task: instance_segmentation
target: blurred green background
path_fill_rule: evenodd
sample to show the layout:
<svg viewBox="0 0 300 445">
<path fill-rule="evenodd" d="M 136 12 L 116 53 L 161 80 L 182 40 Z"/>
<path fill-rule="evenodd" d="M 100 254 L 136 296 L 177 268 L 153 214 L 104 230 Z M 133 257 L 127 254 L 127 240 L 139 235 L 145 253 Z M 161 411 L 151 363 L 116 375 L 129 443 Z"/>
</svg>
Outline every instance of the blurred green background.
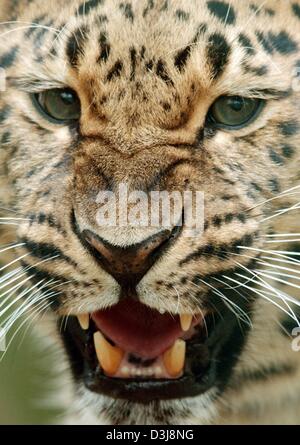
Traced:
<svg viewBox="0 0 300 445">
<path fill-rule="evenodd" d="M 61 419 L 62 411 L 59 406 L 55 406 L 51 407 L 51 399 L 49 396 L 54 395 L 58 380 L 58 376 L 55 375 L 55 355 L 51 349 L 43 347 L 26 323 L 18 333 L 5 353 L 0 353 L 0 424 L 49 424 L 58 423 Z M 6 339 L 8 343 L 22 321 L 20 320 L 14 328 L 9 334 Z"/>
</svg>

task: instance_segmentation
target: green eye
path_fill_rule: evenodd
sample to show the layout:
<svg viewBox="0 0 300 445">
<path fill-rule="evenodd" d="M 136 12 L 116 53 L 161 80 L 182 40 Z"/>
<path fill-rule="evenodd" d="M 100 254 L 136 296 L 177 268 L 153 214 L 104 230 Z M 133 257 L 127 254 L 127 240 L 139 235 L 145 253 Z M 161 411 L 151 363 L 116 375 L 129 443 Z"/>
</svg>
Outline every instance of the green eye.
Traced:
<svg viewBox="0 0 300 445">
<path fill-rule="evenodd" d="M 209 121 L 222 127 L 234 129 L 241 128 L 251 123 L 258 115 L 262 108 L 264 101 L 257 99 L 246 98 L 238 96 L 222 96 L 213 104 L 209 112 L 208 117 Z"/>
<path fill-rule="evenodd" d="M 81 106 L 80 101 L 77 95 L 73 90 L 69 89 L 51 89 L 35 95 L 35 99 L 38 104 L 40 109 L 49 117 L 53 119 L 58 122 L 63 123 L 70 121 L 79 120 L 81 113 Z"/>
</svg>

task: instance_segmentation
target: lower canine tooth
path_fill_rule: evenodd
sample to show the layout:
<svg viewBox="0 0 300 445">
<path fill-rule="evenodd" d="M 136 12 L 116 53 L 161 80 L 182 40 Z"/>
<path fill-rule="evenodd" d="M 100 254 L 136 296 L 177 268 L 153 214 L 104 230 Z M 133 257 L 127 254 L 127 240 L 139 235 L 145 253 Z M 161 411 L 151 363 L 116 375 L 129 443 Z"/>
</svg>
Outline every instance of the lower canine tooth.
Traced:
<svg viewBox="0 0 300 445">
<path fill-rule="evenodd" d="M 81 314 L 77 316 L 78 320 L 80 325 L 83 330 L 88 330 L 89 328 L 89 314 Z"/>
<path fill-rule="evenodd" d="M 193 317 L 192 315 L 188 314 L 181 314 L 180 317 L 180 322 L 182 330 L 186 332 L 190 329 L 192 323 Z"/>
<path fill-rule="evenodd" d="M 175 377 L 179 375 L 183 370 L 185 362 L 186 343 L 182 339 L 178 339 L 170 349 L 164 353 L 163 358 L 164 364 L 166 369 L 168 373 L 171 377 Z"/>
<path fill-rule="evenodd" d="M 111 345 L 104 337 L 101 332 L 96 332 L 94 335 L 94 341 L 96 353 L 99 362 L 101 367 L 107 375 L 113 376 L 118 370 L 122 361 L 124 354 L 123 350 L 117 347 Z"/>
</svg>

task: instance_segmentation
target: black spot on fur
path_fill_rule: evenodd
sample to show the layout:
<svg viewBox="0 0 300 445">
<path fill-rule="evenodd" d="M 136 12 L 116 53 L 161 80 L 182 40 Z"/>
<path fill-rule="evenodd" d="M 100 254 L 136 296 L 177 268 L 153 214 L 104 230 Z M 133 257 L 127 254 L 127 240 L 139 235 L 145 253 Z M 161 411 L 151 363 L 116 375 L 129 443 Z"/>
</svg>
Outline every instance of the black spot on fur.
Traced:
<svg viewBox="0 0 300 445">
<path fill-rule="evenodd" d="M 1 124 L 6 120 L 10 113 L 11 109 L 9 106 L 5 106 L 4 108 L 0 110 L 0 124 Z"/>
<path fill-rule="evenodd" d="M 275 12 L 274 10 L 270 8 L 266 8 L 265 10 L 266 14 L 270 16 L 270 17 L 274 17 L 276 13 Z"/>
<path fill-rule="evenodd" d="M 234 214 L 230 213 L 226 215 L 224 219 L 225 223 L 228 224 L 232 223 L 234 219 Z"/>
<path fill-rule="evenodd" d="M 265 76 L 268 72 L 268 67 L 265 65 L 264 65 L 260 67 L 255 67 L 251 66 L 247 63 L 244 63 L 243 65 L 245 72 L 245 73 L 249 73 L 249 72 L 253 73 L 258 76 Z"/>
<path fill-rule="evenodd" d="M 250 185 L 256 192 L 262 192 L 262 187 L 258 184 L 254 182 L 251 182 Z"/>
<path fill-rule="evenodd" d="M 146 70 L 148 71 L 152 71 L 154 66 L 154 64 L 153 60 L 149 60 L 145 65 L 146 66 Z"/>
<path fill-rule="evenodd" d="M 281 190 L 281 188 L 278 180 L 276 179 L 278 178 L 273 178 L 269 180 L 269 187 L 271 191 L 275 193 L 279 193 Z"/>
<path fill-rule="evenodd" d="M 197 30 L 192 42 L 194 44 L 198 42 L 200 38 L 201 37 L 206 33 L 208 28 L 206 24 L 204 22 L 197 27 Z"/>
<path fill-rule="evenodd" d="M 259 42 L 262 46 L 265 51 L 269 54 L 273 54 L 274 50 L 272 45 L 267 38 L 262 32 L 256 32 L 256 35 Z"/>
<path fill-rule="evenodd" d="M 288 145 L 284 145 L 282 148 L 282 153 L 284 157 L 289 158 L 293 158 L 291 157 L 295 154 L 295 150 L 292 146 Z"/>
<path fill-rule="evenodd" d="M 109 57 L 111 48 L 109 42 L 108 42 L 106 33 L 101 33 L 100 36 L 99 40 L 100 46 L 100 55 L 98 61 L 99 62 L 107 62 L 107 61 Z"/>
<path fill-rule="evenodd" d="M 207 244 L 206 246 L 198 248 L 197 250 L 191 253 L 184 259 L 180 261 L 179 265 L 182 266 L 190 262 L 191 261 L 196 260 L 200 258 L 206 258 L 210 256 L 217 256 L 220 260 L 229 258 L 233 254 L 238 254 L 241 250 L 239 246 L 249 247 L 249 246 L 253 245 L 254 239 L 254 234 L 247 234 L 240 239 L 228 244 L 217 245 Z"/>
<path fill-rule="evenodd" d="M 292 5 L 292 9 L 295 15 L 300 19 L 300 5 L 296 3 L 293 3 Z"/>
<path fill-rule="evenodd" d="M 284 55 L 293 53 L 297 51 L 298 47 L 297 43 L 290 38 L 288 34 L 284 31 L 279 32 L 281 33 L 275 34 L 271 32 L 270 31 L 268 35 L 270 41 L 273 46 L 279 53 Z"/>
<path fill-rule="evenodd" d="M 175 14 L 178 19 L 184 21 L 188 21 L 190 16 L 191 15 L 187 12 L 181 9 L 177 9 L 179 10 L 176 10 Z"/>
<path fill-rule="evenodd" d="M 63 260 L 72 265 L 77 267 L 76 262 L 69 257 L 64 254 L 59 248 L 51 244 L 47 243 L 38 243 L 27 238 L 21 238 L 21 242 L 25 244 L 26 249 L 34 256 L 38 258 L 45 259 L 50 258 L 56 256 L 61 260 Z"/>
<path fill-rule="evenodd" d="M 15 46 L 7 52 L 0 56 L 0 67 L 6 69 L 12 66 L 14 62 L 16 59 L 19 48 L 18 46 Z"/>
<path fill-rule="evenodd" d="M 179 51 L 175 57 L 174 66 L 180 71 L 182 71 L 186 65 L 188 59 L 189 59 L 191 52 L 191 45 L 188 45 L 187 47 L 180 51 Z"/>
<path fill-rule="evenodd" d="M 25 35 L 27 36 L 25 37 L 31 37 L 29 36 L 34 35 L 33 41 L 35 46 L 39 49 L 43 46 L 43 43 L 44 39 L 49 32 L 50 30 L 49 28 L 53 26 L 55 21 L 51 20 L 47 22 L 42 26 L 36 26 L 32 28 L 29 29 Z M 45 16 L 42 16 L 43 19 L 45 19 Z"/>
<path fill-rule="evenodd" d="M 30 116 L 23 115 L 22 118 L 22 120 L 29 124 L 31 126 L 42 136 L 46 134 L 52 134 L 52 132 L 41 125 L 36 121 L 29 117 Z"/>
<path fill-rule="evenodd" d="M 215 33 L 210 36 L 208 41 L 207 54 L 208 61 L 211 67 L 212 72 L 212 76 L 214 80 L 221 76 L 225 69 L 229 59 L 231 49 L 223 35 L 218 33 Z"/>
<path fill-rule="evenodd" d="M 84 27 L 79 28 L 74 32 L 72 34 L 68 41 L 66 51 L 67 56 L 70 63 L 73 67 L 77 67 L 78 63 L 80 57 L 83 52 L 87 34 L 88 30 L 88 28 L 84 26 Z"/>
<path fill-rule="evenodd" d="M 271 149 L 270 149 L 269 153 L 271 161 L 280 166 L 284 165 L 284 161 L 282 157 L 280 156 L 279 155 L 275 150 Z"/>
<path fill-rule="evenodd" d="M 167 11 L 169 8 L 169 0 L 165 0 L 165 1 L 161 8 L 161 11 Z"/>
<path fill-rule="evenodd" d="M 46 214 L 42 212 L 41 213 L 35 214 L 30 214 L 28 217 L 30 221 L 30 225 L 31 225 L 35 223 L 42 225 L 42 224 L 46 224 L 50 227 L 55 229 L 56 230 L 60 233 L 65 235 L 66 233 L 59 222 L 58 222 L 54 216 L 50 214 Z"/>
<path fill-rule="evenodd" d="M 198 41 L 201 35 L 206 32 L 207 28 L 208 27 L 204 24 L 203 24 L 198 27 L 198 28 L 194 38 L 193 41 L 182 50 L 181 50 L 176 54 L 174 62 L 175 67 L 180 71 L 184 71 L 183 70 L 191 54 L 192 49 L 193 47 Z"/>
<path fill-rule="evenodd" d="M 168 74 L 164 63 L 160 58 L 157 63 L 156 70 L 156 72 L 157 76 L 161 78 L 165 83 L 173 85 L 173 81 L 172 80 Z"/>
<path fill-rule="evenodd" d="M 101 14 L 100 16 L 99 14 L 98 20 L 99 24 L 107 23 L 108 22 L 108 18 L 107 15 Z"/>
<path fill-rule="evenodd" d="M 245 213 L 241 213 L 236 215 L 237 220 L 243 224 L 245 224 L 247 220 L 247 217 Z"/>
<path fill-rule="evenodd" d="M 222 222 L 222 218 L 218 216 L 215 216 L 213 219 L 213 225 L 216 227 L 221 227 Z"/>
<path fill-rule="evenodd" d="M 164 102 L 162 104 L 163 109 L 167 112 L 169 112 L 171 110 L 171 106 L 170 103 Z"/>
<path fill-rule="evenodd" d="M 213 15 L 214 15 L 224 23 L 227 24 L 235 24 L 236 20 L 236 16 L 234 11 L 231 5 L 228 3 L 220 1 L 208 1 L 207 4 L 208 8 Z"/>
<path fill-rule="evenodd" d="M 254 15 L 259 15 L 260 13 L 260 8 L 254 4 L 250 4 L 249 6 L 250 10 L 254 12 L 256 14 Z"/>
<path fill-rule="evenodd" d="M 41 29 L 36 25 L 39 25 L 48 17 L 44 14 L 33 19 L 32 23 L 31 24 L 26 31 L 24 35 L 25 35 L 25 38 L 29 38 L 32 35 L 39 29 Z"/>
<path fill-rule="evenodd" d="M 120 77 L 123 67 L 123 65 L 121 61 L 119 59 L 113 66 L 109 72 L 107 76 L 107 81 L 110 81 L 114 79 L 115 78 Z"/>
<path fill-rule="evenodd" d="M 143 17 L 146 17 L 149 12 L 154 8 L 154 0 L 148 0 L 148 3 L 146 7 L 143 12 Z"/>
<path fill-rule="evenodd" d="M 2 135 L 0 145 L 1 148 L 1 145 L 5 145 L 6 144 L 10 141 L 11 135 L 11 133 L 10 132 L 6 132 Z"/>
<path fill-rule="evenodd" d="M 298 243 L 293 243 L 293 244 L 289 246 L 288 250 L 289 252 L 288 256 L 292 258 L 290 259 L 294 259 L 298 261 L 299 261 L 300 248 L 300 244 Z M 299 310 L 300 312 L 300 307 Z"/>
<path fill-rule="evenodd" d="M 130 79 L 131 81 L 135 79 L 136 65 L 136 61 L 137 53 L 135 48 L 131 48 L 130 51 L 131 69 Z"/>
<path fill-rule="evenodd" d="M 279 128 L 283 136 L 288 136 L 286 137 L 293 136 L 299 132 L 300 128 L 300 126 L 298 122 L 296 121 L 290 121 L 282 123 L 279 126 Z"/>
<path fill-rule="evenodd" d="M 132 9 L 132 5 L 129 3 L 121 3 L 119 6 L 119 7 L 122 11 L 125 17 L 132 22 L 134 21 L 134 14 Z"/>
<path fill-rule="evenodd" d="M 90 0 L 85 2 L 79 7 L 78 12 L 79 15 L 86 15 L 90 13 L 92 9 L 93 9 L 102 4 L 103 4 L 103 0 Z"/>
<path fill-rule="evenodd" d="M 146 49 L 144 45 L 141 47 L 140 54 L 141 59 L 144 59 L 145 57 Z"/>
<path fill-rule="evenodd" d="M 246 50 L 247 54 L 252 56 L 256 53 L 251 42 L 251 41 L 245 34 L 241 33 L 239 36 L 238 40 L 241 46 Z"/>
<path fill-rule="evenodd" d="M 49 20 L 42 29 L 39 30 L 34 37 L 34 43 L 39 49 L 42 46 L 44 39 L 50 31 L 51 30 L 47 28 L 50 28 L 54 26 L 54 22 L 53 20 Z M 52 31 L 51 31 L 52 33 L 54 32 Z"/>
</svg>

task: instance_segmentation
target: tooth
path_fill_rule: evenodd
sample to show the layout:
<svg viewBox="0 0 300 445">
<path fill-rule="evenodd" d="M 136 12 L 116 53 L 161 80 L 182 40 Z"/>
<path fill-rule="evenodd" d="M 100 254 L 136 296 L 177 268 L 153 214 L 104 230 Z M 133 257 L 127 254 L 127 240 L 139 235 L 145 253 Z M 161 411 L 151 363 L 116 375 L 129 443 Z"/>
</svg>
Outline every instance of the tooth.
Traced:
<svg viewBox="0 0 300 445">
<path fill-rule="evenodd" d="M 120 369 L 120 373 L 123 377 L 127 378 L 129 376 L 130 372 L 129 368 L 126 366 L 122 366 L 121 371 Z"/>
<path fill-rule="evenodd" d="M 164 364 L 166 369 L 168 373 L 171 377 L 175 377 L 179 375 L 183 369 L 185 363 L 185 359 L 186 345 L 185 341 L 178 339 L 170 349 L 164 353 L 163 358 Z"/>
<path fill-rule="evenodd" d="M 99 331 L 94 334 L 94 341 L 96 353 L 98 359 L 101 366 L 105 373 L 112 376 L 116 373 L 119 368 L 124 355 L 123 350 L 117 347 L 111 345 Z"/>
<path fill-rule="evenodd" d="M 158 366 L 154 367 L 152 376 L 154 376 L 156 378 L 161 378 L 164 373 L 161 366 Z"/>
<path fill-rule="evenodd" d="M 192 323 L 193 317 L 192 315 L 188 314 L 181 314 L 180 317 L 180 322 L 182 330 L 186 332 L 190 329 Z"/>
<path fill-rule="evenodd" d="M 77 316 L 78 320 L 80 325 L 83 330 L 88 330 L 89 328 L 89 314 L 81 314 Z"/>
</svg>

